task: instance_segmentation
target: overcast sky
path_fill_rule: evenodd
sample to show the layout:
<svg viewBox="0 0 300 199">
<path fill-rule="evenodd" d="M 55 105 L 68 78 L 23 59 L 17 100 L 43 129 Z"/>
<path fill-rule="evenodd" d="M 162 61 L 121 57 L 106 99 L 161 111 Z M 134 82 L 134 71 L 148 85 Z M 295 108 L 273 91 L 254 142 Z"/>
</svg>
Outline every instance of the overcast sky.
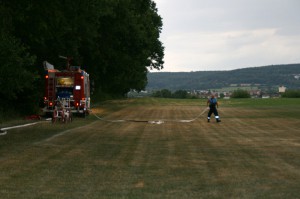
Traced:
<svg viewBox="0 0 300 199">
<path fill-rule="evenodd" d="M 278 64 L 300 63 L 300 0 L 154 0 L 157 5 L 158 13 L 163 19 L 163 28 L 160 39 L 163 43 L 165 47 L 164 72 L 169 71 L 173 72 L 184 71 L 230 70 L 240 68 Z"/>
</svg>

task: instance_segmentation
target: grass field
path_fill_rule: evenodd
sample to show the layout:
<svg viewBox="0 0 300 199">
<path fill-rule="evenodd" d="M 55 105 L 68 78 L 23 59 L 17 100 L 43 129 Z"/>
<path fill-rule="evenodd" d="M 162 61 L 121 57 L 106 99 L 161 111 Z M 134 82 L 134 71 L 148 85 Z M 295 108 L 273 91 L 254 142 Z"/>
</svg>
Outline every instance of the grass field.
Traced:
<svg viewBox="0 0 300 199">
<path fill-rule="evenodd" d="M 222 123 L 206 122 L 206 113 L 198 115 L 206 109 L 204 100 L 182 100 L 145 98 L 116 101 L 108 101 L 93 109 L 93 114 L 86 118 L 76 118 L 72 124 L 52 124 L 45 121 L 33 126 L 9 130 L 6 135 L 0 136 L 0 198 L 35 198 L 42 199 L 65 198 L 201 198 L 300 198 L 300 99 L 258 99 L 228 100 L 220 101 L 219 111 Z M 146 121 L 164 121 L 164 123 L 151 124 Z M 181 122 L 179 121 L 195 119 L 191 122 Z M 0 125 L 5 128 L 5 123 Z"/>
</svg>

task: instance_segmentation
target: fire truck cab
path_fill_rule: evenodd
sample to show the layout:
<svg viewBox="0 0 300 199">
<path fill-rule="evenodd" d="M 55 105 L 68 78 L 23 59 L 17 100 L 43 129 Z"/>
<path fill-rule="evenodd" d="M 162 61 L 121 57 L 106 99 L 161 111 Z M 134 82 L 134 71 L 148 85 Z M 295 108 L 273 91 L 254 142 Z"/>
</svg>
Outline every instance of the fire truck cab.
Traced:
<svg viewBox="0 0 300 199">
<path fill-rule="evenodd" d="M 56 110 L 58 105 L 62 108 L 67 110 L 72 113 L 76 113 L 80 114 L 84 116 L 88 115 L 90 111 L 90 87 L 89 74 L 80 68 L 80 66 L 69 66 L 66 70 L 60 71 L 53 68 L 55 67 L 47 62 L 44 62 L 45 76 L 45 84 L 44 101 L 44 105 L 43 112 L 50 115 Z"/>
</svg>

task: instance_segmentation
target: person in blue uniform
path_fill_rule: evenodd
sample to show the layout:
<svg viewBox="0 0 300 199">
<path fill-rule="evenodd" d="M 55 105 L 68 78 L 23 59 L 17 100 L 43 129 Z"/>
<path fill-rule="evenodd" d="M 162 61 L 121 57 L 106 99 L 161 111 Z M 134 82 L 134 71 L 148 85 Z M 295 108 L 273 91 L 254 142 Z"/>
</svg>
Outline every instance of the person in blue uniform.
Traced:
<svg viewBox="0 0 300 199">
<path fill-rule="evenodd" d="M 209 110 L 207 120 L 207 122 L 210 122 L 210 118 L 213 112 L 215 117 L 215 118 L 217 122 L 221 122 L 217 109 L 218 108 L 218 104 L 217 100 L 213 94 L 208 100 L 207 102 L 207 106 L 209 106 Z"/>
</svg>

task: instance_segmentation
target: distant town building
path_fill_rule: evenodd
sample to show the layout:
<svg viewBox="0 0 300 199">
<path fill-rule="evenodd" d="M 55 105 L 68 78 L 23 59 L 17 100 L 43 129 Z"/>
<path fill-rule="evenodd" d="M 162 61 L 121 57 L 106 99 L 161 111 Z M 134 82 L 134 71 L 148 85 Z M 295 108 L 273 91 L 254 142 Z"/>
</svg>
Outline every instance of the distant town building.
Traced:
<svg viewBox="0 0 300 199">
<path fill-rule="evenodd" d="M 247 87 L 251 86 L 251 84 L 239 84 L 243 87 Z"/>
<path fill-rule="evenodd" d="M 261 90 L 250 90 L 249 92 L 252 97 L 257 97 L 261 95 Z"/>
<path fill-rule="evenodd" d="M 286 91 L 286 87 L 282 86 L 280 86 L 279 89 L 279 93 L 284 93 Z"/>
<path fill-rule="evenodd" d="M 268 95 L 262 95 L 263 100 L 264 99 L 267 99 L 271 97 Z"/>
</svg>

